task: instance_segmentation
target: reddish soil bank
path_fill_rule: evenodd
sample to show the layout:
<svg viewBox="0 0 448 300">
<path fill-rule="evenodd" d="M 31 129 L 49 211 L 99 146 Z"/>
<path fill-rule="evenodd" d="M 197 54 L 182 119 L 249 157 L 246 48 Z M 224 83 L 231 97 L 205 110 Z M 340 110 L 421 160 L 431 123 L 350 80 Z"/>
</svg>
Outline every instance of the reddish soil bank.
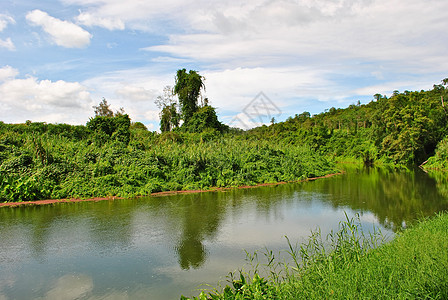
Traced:
<svg viewBox="0 0 448 300">
<path fill-rule="evenodd" d="M 83 202 L 87 201 L 94 202 L 119 199 L 123 199 L 123 197 L 96 197 L 98 198 L 80 199 L 75 198 L 65 199 L 53 199 L 32 201 L 18 202 L 14 202 L 0 203 L 0 207 L 13 207 L 29 205 L 44 205 L 56 203 L 62 203 Z M 225 188 L 212 188 L 208 190 L 195 190 L 173 191 L 168 191 L 152 193 L 151 196 L 159 197 L 162 196 L 181 194 L 186 194 L 207 192 L 220 191 L 224 191 L 233 189 L 236 187 L 227 187 Z M 254 188 L 265 186 L 272 186 L 284 184 L 293 182 L 276 182 L 278 183 L 264 183 L 251 186 L 240 186 L 235 188 L 241 189 Z M 328 175 L 310 178 L 294 182 L 300 182 L 311 181 L 319 179 L 326 178 L 342 174 L 342 172 L 338 172 L 340 173 L 328 174 Z"/>
<path fill-rule="evenodd" d="M 64 203 L 79 202 L 88 201 L 95 202 L 107 200 L 122 199 L 121 197 L 96 197 L 98 198 L 80 199 L 75 198 L 65 199 L 52 199 L 42 200 L 32 201 L 18 202 L 14 202 L 0 203 L 0 207 L 7 206 L 12 207 L 30 205 L 44 205 L 56 203 Z"/>
</svg>

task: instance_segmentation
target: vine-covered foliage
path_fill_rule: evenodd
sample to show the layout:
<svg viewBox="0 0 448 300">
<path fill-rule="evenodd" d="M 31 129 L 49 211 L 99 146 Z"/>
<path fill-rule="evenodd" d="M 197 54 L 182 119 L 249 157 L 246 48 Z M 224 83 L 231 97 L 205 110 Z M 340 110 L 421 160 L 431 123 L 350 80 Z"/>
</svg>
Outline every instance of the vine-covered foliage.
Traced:
<svg viewBox="0 0 448 300">
<path fill-rule="evenodd" d="M 255 141 L 244 136 L 223 135 L 216 131 L 207 131 L 200 133 L 183 133 L 169 132 L 162 134 L 151 133 L 141 126 L 130 126 L 127 114 L 114 117 L 96 117 L 88 122 L 87 126 L 76 126 L 33 123 L 12 125 L 0 123 L 0 201 L 22 201 L 52 198 L 147 195 L 153 192 L 192 189 L 207 189 L 211 187 L 224 187 L 283 181 L 290 181 L 328 174 L 335 171 L 334 164 L 325 158 L 316 154 L 307 146 L 284 143 L 273 144 L 266 141 Z"/>
<path fill-rule="evenodd" d="M 224 125 L 219 121 L 215 109 L 211 106 L 207 105 L 202 107 L 201 107 L 193 114 L 191 118 L 180 127 L 179 130 L 184 132 L 199 133 L 207 131 L 216 131 L 222 133 L 228 130 L 228 126 Z"/>
<path fill-rule="evenodd" d="M 160 115 L 160 126 L 161 132 L 175 131 L 195 133 L 200 133 L 206 131 L 214 131 L 222 133 L 230 128 L 219 121 L 214 107 L 210 106 L 208 98 L 202 99 L 201 91 L 205 91 L 205 86 L 204 84 L 205 78 L 195 71 L 191 70 L 187 73 L 186 69 L 182 69 L 177 71 L 174 88 L 172 90 L 169 86 L 165 87 L 163 96 L 158 96 L 155 102 L 161 110 Z M 183 120 L 183 124 L 179 127 L 180 120 Z M 176 95 L 178 98 L 178 103 L 174 96 Z M 201 104 L 198 103 L 201 96 Z M 179 107 L 180 111 L 176 111 Z"/>
<path fill-rule="evenodd" d="M 124 145 L 128 145 L 130 140 L 130 128 L 131 122 L 129 116 L 126 114 L 122 115 L 118 115 L 114 117 L 102 116 L 97 116 L 89 120 L 86 125 L 92 134 L 92 138 L 97 145 L 102 145 L 110 141 L 114 141 L 123 143 Z"/>
<path fill-rule="evenodd" d="M 182 69 L 177 71 L 174 89 L 174 92 L 177 96 L 178 94 L 179 102 L 184 122 L 188 122 L 189 120 L 198 109 L 198 98 L 200 95 L 201 89 L 205 88 L 204 82 L 204 78 L 195 71 L 191 70 L 187 73 L 186 69 Z"/>
</svg>

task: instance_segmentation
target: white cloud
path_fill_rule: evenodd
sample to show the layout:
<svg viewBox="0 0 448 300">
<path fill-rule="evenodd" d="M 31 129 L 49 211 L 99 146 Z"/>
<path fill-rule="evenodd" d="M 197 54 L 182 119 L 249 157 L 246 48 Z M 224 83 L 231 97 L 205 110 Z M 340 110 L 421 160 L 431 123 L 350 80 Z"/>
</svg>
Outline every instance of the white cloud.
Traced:
<svg viewBox="0 0 448 300">
<path fill-rule="evenodd" d="M 157 63 L 171 63 L 180 65 L 183 64 L 187 63 L 191 63 L 192 61 L 187 59 L 183 59 L 167 56 L 159 56 L 154 58 L 150 61 Z M 145 48 L 144 48 L 140 50 L 145 50 Z"/>
<path fill-rule="evenodd" d="M 156 69 L 148 68 L 137 68 L 107 73 L 84 81 L 83 85 L 87 86 L 94 92 L 91 96 L 99 102 L 102 97 L 105 97 L 110 105 L 112 110 L 116 110 L 123 106 L 125 111 L 130 117 L 132 121 L 138 121 L 144 123 L 148 129 L 154 129 L 159 127 L 159 110 L 154 102 L 157 96 L 162 95 L 163 89 L 166 85 L 173 85 L 175 72 L 167 74 Z"/>
<path fill-rule="evenodd" d="M 148 90 L 143 87 L 139 86 L 131 85 L 126 85 L 121 87 L 115 91 L 116 95 L 120 96 L 121 98 L 129 100 L 138 102 L 143 101 L 153 101 L 158 95 L 158 91 L 153 89 L 154 90 Z"/>
<path fill-rule="evenodd" d="M 89 275 L 81 274 L 71 275 L 73 274 L 69 274 L 61 277 L 56 280 L 51 289 L 46 293 L 45 298 L 50 300 L 65 299 L 77 299 L 86 297 L 94 288 L 93 279 Z"/>
<path fill-rule="evenodd" d="M 12 38 L 8 38 L 5 40 L 0 39 L 0 48 L 5 48 L 11 51 L 14 51 L 16 49 L 14 44 L 11 39 Z"/>
<path fill-rule="evenodd" d="M 432 89 L 434 84 L 438 84 L 438 82 L 434 82 L 429 79 L 416 79 L 412 81 L 402 81 L 398 80 L 394 81 L 390 81 L 380 84 L 367 86 L 353 90 L 353 93 L 359 95 L 372 95 L 372 100 L 374 94 L 379 93 L 388 97 L 392 95 L 393 91 L 397 90 L 401 92 L 408 90 L 415 90 L 414 86 L 418 86 L 420 90 L 428 90 Z"/>
<path fill-rule="evenodd" d="M 100 0 L 62 0 L 63 3 L 71 5 L 77 5 L 82 7 L 82 11 L 80 14 L 80 23 L 90 26 L 100 26 L 112 30 L 128 28 L 133 29 L 160 33 L 166 30 L 166 24 L 169 23 L 171 25 L 175 23 L 179 24 L 184 23 L 183 17 L 187 11 L 193 10 L 190 4 L 184 1 L 175 0 L 155 1 L 151 1 L 129 0 L 125 2 L 117 0 L 110 0 L 106 1 Z M 165 24 L 160 24 L 161 18 Z"/>
<path fill-rule="evenodd" d="M 320 98 L 326 97 L 323 87 L 328 87 L 331 83 L 324 79 L 326 74 L 319 70 L 298 67 L 290 68 L 270 67 L 260 68 L 241 68 L 213 71 L 206 71 L 202 73 L 206 78 L 207 95 L 210 99 L 213 106 L 231 108 L 241 110 L 260 92 L 264 92 L 276 105 L 280 107 L 284 104 L 283 100 L 299 95 L 303 97 Z"/>
<path fill-rule="evenodd" d="M 255 0 L 251 1 L 223 0 L 197 0 L 188 2 L 181 0 L 149 1 L 131 0 L 124 2 L 120 0 L 61 0 L 64 4 L 79 6 L 81 11 L 75 19 L 78 25 L 103 27 L 112 30 L 122 30 L 130 39 L 126 49 L 132 51 L 132 37 L 138 39 L 138 47 L 142 47 L 142 41 L 148 41 L 146 51 L 135 52 L 135 61 L 147 63 L 146 67 L 126 69 L 123 58 L 117 72 L 99 72 L 100 76 L 84 80 L 81 85 L 88 86 L 92 98 L 98 101 L 104 96 L 115 109 L 123 106 L 133 120 L 155 120 L 157 116 L 153 98 L 161 93 L 164 85 L 173 85 L 176 69 L 184 67 L 195 69 L 206 77 L 207 96 L 220 113 L 229 118 L 236 116 L 261 90 L 285 111 L 313 111 L 310 107 L 320 99 L 319 108 L 337 104 L 343 106 L 377 93 L 386 93 L 391 89 L 417 89 L 429 87 L 426 82 L 436 82 L 445 76 L 448 66 L 445 51 L 448 47 L 448 2 L 437 0 L 387 0 Z M 26 18 L 33 24 L 42 26 L 56 43 L 75 46 L 88 45 L 91 35 L 75 24 L 56 19 L 41 11 L 32 11 Z M 74 26 L 83 32 L 84 39 L 68 38 L 58 30 L 65 26 Z M 107 53 L 116 55 L 122 45 L 114 44 L 118 39 L 107 40 L 110 36 L 104 35 L 104 45 L 115 48 Z M 111 56 L 106 56 L 97 62 L 99 66 Z"/>
<path fill-rule="evenodd" d="M 115 92 L 115 96 L 118 97 L 118 101 L 120 104 L 130 116 L 134 120 L 140 121 L 144 121 L 159 122 L 159 112 L 154 103 L 157 96 L 161 94 L 158 89 L 148 89 L 142 86 L 145 86 L 149 84 L 143 82 L 136 85 L 121 84 Z M 154 125 L 146 123 L 148 128 Z"/>
<path fill-rule="evenodd" d="M 81 12 L 77 18 L 76 18 L 79 23 L 90 27 L 93 26 L 99 26 L 105 28 L 109 30 L 123 30 L 125 29 L 125 25 L 123 21 L 118 18 L 114 18 L 100 17 L 91 13 Z"/>
<path fill-rule="evenodd" d="M 448 40 L 444 29 L 448 23 L 448 4 L 444 1 L 432 0 L 425 2 L 418 0 L 409 0 L 405 2 L 398 0 L 331 0 L 275 0 L 271 1 L 259 0 L 244 2 L 233 0 L 197 0 L 192 3 L 180 0 L 152 1 L 129 0 L 125 2 L 117 0 L 63 0 L 68 4 L 83 5 L 83 13 L 79 16 L 86 19 L 85 24 L 96 24 L 111 29 L 128 28 L 147 29 L 164 34 L 169 23 L 169 41 L 145 49 L 168 54 L 161 56 L 163 60 L 168 60 L 170 55 L 174 59 L 184 59 L 207 64 L 226 69 L 241 67 L 280 66 L 300 66 L 307 65 L 320 68 L 324 67 L 338 73 L 348 62 L 359 61 L 376 61 L 387 62 L 389 68 L 393 68 L 392 63 L 407 67 L 414 62 L 413 70 L 423 70 L 422 66 L 435 59 L 441 61 L 445 56 L 444 49 L 448 48 Z M 162 62 L 157 58 L 153 58 L 153 62 Z"/>
<path fill-rule="evenodd" d="M 146 119 L 152 121 L 157 121 L 157 123 L 160 119 L 159 114 L 160 112 L 157 110 L 148 110 L 144 112 L 143 115 Z"/>
<path fill-rule="evenodd" d="M 14 24 L 16 23 L 14 19 L 10 16 L 4 14 L 0 14 L 0 32 L 2 32 L 8 25 L 9 24 Z M 15 46 L 10 37 L 9 37 L 5 39 L 0 39 L 0 48 L 5 48 L 11 51 L 13 51 L 16 49 Z"/>
<path fill-rule="evenodd" d="M 16 77 L 19 73 L 18 70 L 15 69 L 10 66 L 7 66 L 0 68 L 0 82 L 10 79 L 12 79 Z"/>
<path fill-rule="evenodd" d="M 264 125 L 269 125 L 269 122 L 262 122 L 265 120 L 261 120 L 255 119 L 248 115 L 244 113 L 240 113 L 236 115 L 229 121 L 227 119 L 225 122 L 226 126 L 227 125 L 234 128 L 239 128 L 245 130 Z"/>
<path fill-rule="evenodd" d="M 8 25 L 9 24 L 14 24 L 16 23 L 13 17 L 4 14 L 0 14 L 0 32 L 2 32 Z"/>
<path fill-rule="evenodd" d="M 47 13 L 39 10 L 33 10 L 26 15 L 26 19 L 34 26 L 41 26 L 44 31 L 49 34 L 54 43 L 60 46 L 68 48 L 82 48 L 88 46 L 92 37 L 92 35 L 88 32 L 79 26 L 70 22 L 61 20 L 48 15 Z"/>
<path fill-rule="evenodd" d="M 33 77 L 29 77 L 24 79 L 16 79 L 18 71 L 8 66 L 0 68 L 0 89 L 2 110 L 4 114 L 2 114 L 3 121 L 12 122 L 22 122 L 28 119 L 35 121 L 40 121 L 77 124 L 85 123 L 88 118 L 87 113 L 91 108 L 92 103 L 89 92 L 86 87 L 77 82 L 66 82 L 61 80 L 54 82 L 47 80 L 39 80 Z"/>
<path fill-rule="evenodd" d="M 120 19 L 130 20 L 143 19 L 148 18 L 146 17 L 162 14 L 168 14 L 172 11 L 174 11 L 178 8 L 187 7 L 191 5 L 179 0 L 152 1 L 130 0 L 125 2 L 118 0 L 110 0 L 106 1 L 100 0 L 62 0 L 64 3 L 72 5 L 78 5 L 86 7 L 90 13 L 98 15 L 110 17 L 115 16 L 120 16 Z"/>
<path fill-rule="evenodd" d="M 352 59 L 364 59 L 409 61 L 437 54 L 441 57 L 447 42 L 441 41 L 441 36 L 446 36 L 441 25 L 446 22 L 439 19 L 442 14 L 448 18 L 447 5 L 434 2 L 430 5 L 419 1 L 408 1 L 404 4 L 396 0 L 393 4 L 380 1 L 371 2 L 363 1 L 363 5 L 350 1 L 334 1 L 335 5 L 325 6 L 328 1 L 318 1 L 312 2 L 270 1 L 258 6 L 243 9 L 244 13 L 237 13 L 232 10 L 237 5 L 230 5 L 221 11 L 209 11 L 208 18 L 203 17 L 201 23 L 195 23 L 198 28 L 197 32 L 180 33 L 171 35 L 168 43 L 146 49 L 168 53 L 177 57 L 185 57 L 209 63 L 222 60 L 235 66 L 265 65 L 271 62 L 291 65 L 293 58 L 300 65 L 304 59 L 306 63 L 330 63 Z"/>
</svg>

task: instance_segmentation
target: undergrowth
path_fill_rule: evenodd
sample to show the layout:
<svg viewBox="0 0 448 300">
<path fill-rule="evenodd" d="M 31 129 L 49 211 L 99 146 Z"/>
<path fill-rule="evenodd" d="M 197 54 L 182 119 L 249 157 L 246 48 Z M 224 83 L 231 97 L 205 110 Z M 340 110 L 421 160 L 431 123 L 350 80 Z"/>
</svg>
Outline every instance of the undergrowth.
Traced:
<svg viewBox="0 0 448 300">
<path fill-rule="evenodd" d="M 8 202 L 77 197 L 81 198 L 111 196 L 127 197 L 150 194 L 154 192 L 180 190 L 209 189 L 213 187 L 232 187 L 284 181 L 295 181 L 336 172 L 335 164 L 330 160 L 320 155 L 308 146 L 247 139 L 243 136 L 226 136 L 212 132 L 196 134 L 178 133 L 171 132 L 161 135 L 138 129 L 130 129 L 129 136 L 90 131 L 84 127 L 71 127 L 67 125 L 61 129 L 57 125 L 38 123 L 16 125 L 0 124 L 0 202 Z"/>
</svg>

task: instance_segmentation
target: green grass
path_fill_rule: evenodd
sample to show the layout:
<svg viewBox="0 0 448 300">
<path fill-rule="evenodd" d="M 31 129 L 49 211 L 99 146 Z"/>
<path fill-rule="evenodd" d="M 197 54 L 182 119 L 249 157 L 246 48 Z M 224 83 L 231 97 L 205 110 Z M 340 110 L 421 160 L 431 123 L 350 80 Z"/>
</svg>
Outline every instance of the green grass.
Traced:
<svg viewBox="0 0 448 300">
<path fill-rule="evenodd" d="M 448 214 L 442 213 L 431 219 L 423 220 L 411 228 L 397 234 L 392 241 L 382 244 L 382 236 L 379 231 L 367 236 L 362 233 L 359 226 L 352 219 L 341 223 L 339 231 L 331 234 L 323 241 L 319 231 L 312 234 L 307 243 L 294 248 L 288 241 L 290 255 L 292 263 L 287 264 L 277 261 L 269 250 L 265 253 L 267 261 L 261 269 L 259 263 L 253 264 L 251 272 L 239 272 L 239 278 L 231 278 L 231 283 L 223 289 L 211 291 L 192 298 L 201 300 L 208 299 L 448 299 Z"/>
</svg>

